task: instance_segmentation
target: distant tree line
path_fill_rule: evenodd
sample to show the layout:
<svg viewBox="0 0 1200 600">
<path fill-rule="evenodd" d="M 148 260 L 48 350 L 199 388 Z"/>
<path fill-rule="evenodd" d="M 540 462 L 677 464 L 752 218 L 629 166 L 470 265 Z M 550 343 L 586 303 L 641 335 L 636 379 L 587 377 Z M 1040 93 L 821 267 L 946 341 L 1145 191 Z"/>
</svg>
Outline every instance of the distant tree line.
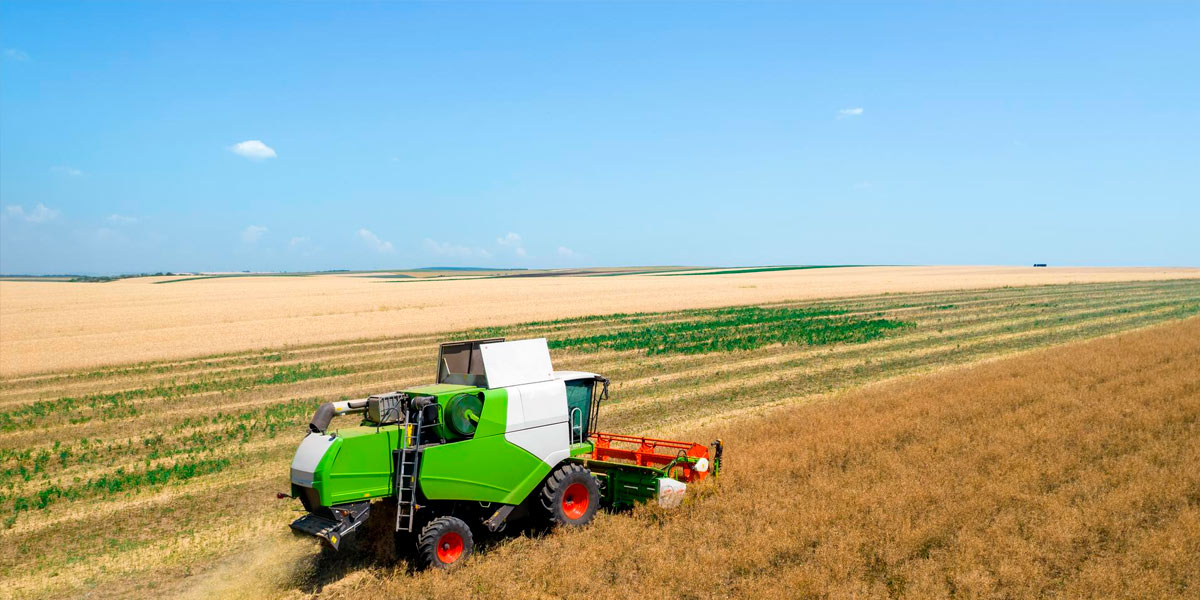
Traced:
<svg viewBox="0 0 1200 600">
<path fill-rule="evenodd" d="M 115 281 L 127 278 L 146 277 L 175 276 L 177 273 L 169 272 L 156 272 L 154 273 L 123 274 L 108 276 L 74 276 L 67 281 L 72 282 L 99 283 Z"/>
</svg>

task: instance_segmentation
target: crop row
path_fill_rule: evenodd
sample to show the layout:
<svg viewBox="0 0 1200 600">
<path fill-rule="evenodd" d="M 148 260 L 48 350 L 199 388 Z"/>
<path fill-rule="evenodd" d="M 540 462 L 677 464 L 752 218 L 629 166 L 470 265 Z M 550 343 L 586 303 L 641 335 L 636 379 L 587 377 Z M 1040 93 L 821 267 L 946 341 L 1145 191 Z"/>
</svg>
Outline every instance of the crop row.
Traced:
<svg viewBox="0 0 1200 600">
<path fill-rule="evenodd" d="M 60 500 L 73 501 L 98 495 L 108 495 L 137 490 L 142 487 L 159 486 L 172 481 L 182 481 L 207 474 L 221 471 L 231 463 L 228 458 L 220 458 L 153 466 L 138 470 L 128 470 L 121 468 L 98 477 L 61 486 L 54 484 L 46 486 L 34 493 L 10 498 L 0 495 L 0 503 L 11 503 L 11 514 L 3 520 L 5 529 L 12 527 L 20 513 L 32 509 L 41 510 Z"/>
<path fill-rule="evenodd" d="M 50 479 L 55 473 L 77 465 L 99 467 L 135 457 L 139 460 L 151 461 L 174 457 L 187 456 L 247 443 L 255 439 L 274 438 L 279 432 L 300 433 L 305 420 L 323 400 L 313 398 L 290 400 L 239 412 L 223 412 L 186 418 L 166 431 L 156 433 L 137 440 L 126 438 L 105 442 L 99 439 L 82 438 L 73 444 L 55 443 L 53 447 L 35 452 L 30 449 L 0 449 L 0 486 L 10 490 L 19 482 L 29 482 L 35 479 Z"/>
<path fill-rule="evenodd" d="M 644 350 L 647 355 L 664 354 L 691 354 L 754 349 L 773 344 L 822 345 L 841 343 L 860 343 L 881 337 L 895 331 L 914 327 L 915 323 L 881 318 L 836 317 L 845 310 L 816 310 L 789 308 L 739 307 L 708 312 L 702 319 L 652 324 L 637 328 L 604 334 L 556 339 L 551 342 L 551 348 L 577 348 L 584 351 L 613 350 Z"/>
<path fill-rule="evenodd" d="M 40 400 L 0 413 L 0 431 L 13 431 L 37 421 L 60 416 L 73 424 L 87 422 L 97 418 L 105 421 L 133 416 L 140 412 L 134 400 L 157 398 L 171 399 L 202 393 L 247 390 L 265 386 L 278 385 L 348 374 L 353 371 L 344 367 L 334 367 L 316 364 L 280 366 L 267 374 L 229 379 L 208 379 L 88 395 L 81 397 L 66 397 L 50 400 Z"/>
</svg>

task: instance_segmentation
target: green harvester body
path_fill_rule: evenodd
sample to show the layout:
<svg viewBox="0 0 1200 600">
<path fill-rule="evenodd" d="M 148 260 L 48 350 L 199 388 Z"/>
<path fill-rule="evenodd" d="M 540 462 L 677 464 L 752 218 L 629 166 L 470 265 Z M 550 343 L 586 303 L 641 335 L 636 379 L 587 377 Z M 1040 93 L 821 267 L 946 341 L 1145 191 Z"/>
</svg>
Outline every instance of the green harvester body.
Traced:
<svg viewBox="0 0 1200 600">
<path fill-rule="evenodd" d="M 430 528 L 453 526 L 447 535 L 471 536 L 461 529 L 501 530 L 509 519 L 536 514 L 558 515 L 558 522 L 573 524 L 588 522 L 598 506 L 622 508 L 657 498 L 664 505 L 677 504 L 685 485 L 719 469 L 720 442 L 711 458 L 709 448 L 695 444 L 595 432 L 599 404 L 607 395 L 608 380 L 593 373 L 552 371 L 545 339 L 515 341 L 485 340 L 442 344 L 437 382 L 357 400 L 328 403 L 318 410 L 292 462 L 291 497 L 300 499 L 307 514 L 291 524 L 296 533 L 316 536 L 338 549 L 343 538 L 365 522 L 373 506 L 395 505 L 395 528 L 399 535 L 421 533 L 418 545 Z M 359 415 L 357 424 L 331 427 L 333 416 Z M 428 551 L 434 565 L 442 555 L 435 549 Z M 586 510 L 578 519 L 572 517 L 582 504 Z"/>
</svg>

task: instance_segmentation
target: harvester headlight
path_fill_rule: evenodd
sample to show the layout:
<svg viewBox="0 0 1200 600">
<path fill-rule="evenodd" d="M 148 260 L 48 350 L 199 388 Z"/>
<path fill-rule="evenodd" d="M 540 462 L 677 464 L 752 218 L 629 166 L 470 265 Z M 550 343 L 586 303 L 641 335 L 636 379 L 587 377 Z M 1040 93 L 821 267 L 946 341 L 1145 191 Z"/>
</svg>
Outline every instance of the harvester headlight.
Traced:
<svg viewBox="0 0 1200 600">
<path fill-rule="evenodd" d="M 704 473 L 708 471 L 709 467 L 709 462 L 707 458 L 701 457 L 696 462 L 693 467 L 694 470 L 700 473 Z"/>
</svg>

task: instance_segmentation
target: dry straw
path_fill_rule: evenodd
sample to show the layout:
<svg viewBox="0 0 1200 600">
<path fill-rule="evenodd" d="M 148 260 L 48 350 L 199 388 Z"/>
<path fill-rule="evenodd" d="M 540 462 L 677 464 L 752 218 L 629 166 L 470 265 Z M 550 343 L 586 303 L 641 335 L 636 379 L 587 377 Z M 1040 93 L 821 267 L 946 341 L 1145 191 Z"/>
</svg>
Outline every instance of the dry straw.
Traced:
<svg viewBox="0 0 1200 600">
<path fill-rule="evenodd" d="M 380 571 L 325 588 L 322 596 L 421 598 L 1036 598 L 1196 598 L 1200 586 L 1200 450 L 1200 318 L 955 371 L 862 389 L 826 402 L 778 409 L 732 425 L 684 433 L 685 437 L 723 435 L 729 447 L 727 473 L 716 489 L 706 489 L 680 511 L 667 513 L 645 508 L 631 515 L 606 515 L 588 530 L 506 542 L 453 574 Z"/>
</svg>

